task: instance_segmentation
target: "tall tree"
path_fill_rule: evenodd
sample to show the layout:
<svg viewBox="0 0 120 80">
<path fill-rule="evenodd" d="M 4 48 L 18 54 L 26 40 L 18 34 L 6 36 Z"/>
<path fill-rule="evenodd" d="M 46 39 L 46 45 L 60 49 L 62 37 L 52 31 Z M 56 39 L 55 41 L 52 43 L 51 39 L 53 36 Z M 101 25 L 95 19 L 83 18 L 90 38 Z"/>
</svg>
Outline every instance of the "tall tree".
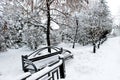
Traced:
<svg viewBox="0 0 120 80">
<path fill-rule="evenodd" d="M 92 33 L 93 35 L 95 31 L 96 34 L 92 36 L 93 50 L 94 54 L 96 51 L 96 44 L 98 41 L 100 46 L 100 42 L 102 38 L 106 38 L 107 36 L 105 35 L 109 34 L 112 28 L 112 19 L 111 19 L 109 10 L 105 0 L 100 0 L 96 3 L 99 5 L 94 5 L 92 10 L 94 11 L 92 12 L 93 13 L 91 18 L 90 16 L 90 19 L 91 23 L 90 21 L 91 26 L 95 26 L 93 29 Z M 94 32 L 94 28 L 96 28 L 95 30 Z"/>
<path fill-rule="evenodd" d="M 47 46 L 50 46 L 50 0 L 46 0 L 47 13 Z M 48 52 L 51 52 L 51 50 L 52 49 L 48 48 Z"/>
<path fill-rule="evenodd" d="M 75 9 L 80 10 L 81 8 L 79 5 L 83 3 L 81 2 L 85 0 L 78 1 L 80 0 L 75 0 L 71 5 L 70 0 L 67 0 L 63 3 L 58 0 L 46 0 L 47 14 L 47 45 L 50 46 L 50 24 L 51 20 L 52 20 L 58 24 L 60 25 L 61 20 L 60 19 L 61 15 L 68 16 L 66 15 L 71 14 L 71 10 L 73 14 L 76 10 L 73 9 Z M 51 52 L 50 48 L 49 47 L 48 52 Z M 55 13 L 51 13 L 51 10 L 55 11 L 53 12 Z M 61 4 L 65 6 L 67 7 L 65 7 L 61 6 Z M 88 1 L 86 0 L 85 1 L 88 3 Z M 62 9 L 59 8 L 63 7 L 62 8 Z M 50 16 L 53 15 L 55 16 Z"/>
</svg>

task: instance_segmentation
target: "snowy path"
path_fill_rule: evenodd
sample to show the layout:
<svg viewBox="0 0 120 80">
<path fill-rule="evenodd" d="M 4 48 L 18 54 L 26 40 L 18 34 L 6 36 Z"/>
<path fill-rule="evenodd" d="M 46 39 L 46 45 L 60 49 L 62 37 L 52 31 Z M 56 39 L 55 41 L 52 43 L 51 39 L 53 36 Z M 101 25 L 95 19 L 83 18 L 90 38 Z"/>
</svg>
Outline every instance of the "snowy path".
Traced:
<svg viewBox="0 0 120 80">
<path fill-rule="evenodd" d="M 25 54 L 23 55 L 28 54 L 32 52 L 25 47 L 22 48 L 18 49 L 8 49 L 8 51 L 6 52 L 0 53 L 0 80 L 12 80 L 16 77 L 22 74 L 23 74 L 21 60 L 21 55 Z"/>
<path fill-rule="evenodd" d="M 120 80 L 120 37 L 116 37 L 118 38 L 113 38 L 109 39 L 102 45 L 100 49 L 98 49 L 96 54 L 92 53 L 92 47 L 88 46 L 84 47 L 77 44 L 75 48 L 76 49 L 72 49 L 71 47 L 71 44 L 63 44 L 65 43 L 58 45 L 69 50 L 71 50 L 74 55 L 74 59 L 72 59 L 66 62 L 66 75 L 67 75 L 65 80 Z M 21 66 L 21 55 L 26 54 L 28 54 L 32 52 L 25 47 L 18 49 L 11 49 L 6 52 L 0 54 L 0 80 L 12 80 L 16 77 L 23 73 Z"/>
<path fill-rule="evenodd" d="M 110 39 L 106 42 L 101 47 L 97 52 L 98 53 L 94 54 L 90 53 L 91 49 L 86 47 L 87 48 L 81 49 L 77 49 L 73 50 L 72 48 L 72 52 L 74 52 L 74 59 L 70 61 L 69 60 L 69 64 L 68 62 L 66 66 L 67 71 L 66 69 L 67 76 L 65 80 L 120 80 L 120 38 L 112 38 Z"/>
</svg>

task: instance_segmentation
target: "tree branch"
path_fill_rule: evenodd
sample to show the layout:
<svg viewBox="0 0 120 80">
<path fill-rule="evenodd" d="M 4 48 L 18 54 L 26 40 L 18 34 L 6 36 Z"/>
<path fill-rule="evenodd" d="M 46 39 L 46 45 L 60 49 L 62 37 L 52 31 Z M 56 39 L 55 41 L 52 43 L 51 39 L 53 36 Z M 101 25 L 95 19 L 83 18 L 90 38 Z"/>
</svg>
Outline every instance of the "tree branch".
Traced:
<svg viewBox="0 0 120 80">
<path fill-rule="evenodd" d="M 50 9 L 53 10 L 54 10 L 66 16 L 71 14 L 68 13 L 65 13 L 59 10 L 55 9 Z"/>
</svg>

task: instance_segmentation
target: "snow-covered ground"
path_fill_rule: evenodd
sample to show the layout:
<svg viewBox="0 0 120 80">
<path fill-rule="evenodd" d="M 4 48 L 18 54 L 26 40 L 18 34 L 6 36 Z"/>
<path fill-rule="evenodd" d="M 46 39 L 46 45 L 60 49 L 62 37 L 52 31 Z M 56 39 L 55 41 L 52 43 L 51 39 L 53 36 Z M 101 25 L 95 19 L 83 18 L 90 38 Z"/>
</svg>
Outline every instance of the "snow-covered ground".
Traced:
<svg viewBox="0 0 120 80">
<path fill-rule="evenodd" d="M 72 44 L 67 44 L 63 43 L 58 46 L 63 48 L 68 49 L 74 54 L 74 58 L 66 62 L 66 79 L 64 80 L 120 80 L 120 37 L 115 37 L 117 38 L 109 38 L 105 43 L 101 45 L 101 48 L 97 50 L 97 53 L 92 53 L 92 47 L 90 46 L 86 46 L 84 47 L 77 44 L 75 48 L 76 49 L 72 49 Z M 22 74 L 23 74 L 21 63 L 21 55 L 24 54 L 28 54 L 32 52 L 33 51 L 31 51 L 25 47 L 23 47 L 19 49 L 10 49 L 6 52 L 0 53 L 0 80 L 12 80 L 16 77 Z"/>
<path fill-rule="evenodd" d="M 24 54 L 24 55 L 27 54 L 31 53 L 31 51 L 25 47 L 18 49 L 10 49 L 6 52 L 0 53 L 0 80 L 13 80 L 14 78 L 15 77 L 19 75 L 23 74 L 21 60 L 21 55 Z"/>
</svg>

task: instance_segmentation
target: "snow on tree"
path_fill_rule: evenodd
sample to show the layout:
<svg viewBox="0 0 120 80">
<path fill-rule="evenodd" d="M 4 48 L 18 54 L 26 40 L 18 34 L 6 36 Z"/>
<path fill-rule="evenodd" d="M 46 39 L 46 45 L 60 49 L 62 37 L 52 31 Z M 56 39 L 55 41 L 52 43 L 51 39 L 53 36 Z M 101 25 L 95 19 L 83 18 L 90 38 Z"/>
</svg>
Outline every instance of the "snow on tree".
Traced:
<svg viewBox="0 0 120 80">
<path fill-rule="evenodd" d="M 78 29 L 76 42 L 77 42 L 84 45 L 89 44 L 94 44 L 98 43 L 101 39 L 101 37 L 104 33 L 105 35 L 109 34 L 112 28 L 112 20 L 110 15 L 109 10 L 107 6 L 105 1 L 104 0 L 101 0 L 97 1 L 93 2 L 95 3 L 90 3 L 87 7 L 89 8 L 81 9 L 81 11 L 77 13 L 78 25 Z M 68 23 L 69 21 L 68 25 L 70 25 L 70 26 L 64 29 L 61 29 L 65 31 L 63 33 L 64 35 L 62 36 L 69 38 L 69 41 L 72 42 L 73 42 L 75 33 L 76 31 L 76 19 L 75 17 L 71 17 L 70 19 L 69 17 Z M 65 32 L 69 32 L 67 33 L 65 35 Z M 106 33 L 108 34 L 105 34 Z"/>
<path fill-rule="evenodd" d="M 48 46 L 49 46 L 55 43 L 59 43 L 63 41 L 68 42 L 77 43 L 77 42 L 83 45 L 90 44 L 92 43 L 92 38 L 91 40 L 89 32 L 86 31 L 89 30 L 87 31 L 97 30 L 98 27 L 100 27 L 100 31 L 103 32 L 107 30 L 110 31 L 111 29 L 112 21 L 110 17 L 108 8 L 104 0 L 95 1 L 95 4 L 93 4 L 91 0 L 87 1 L 89 0 L 62 0 L 64 1 L 58 0 L 3 0 L 1 3 L 2 7 L 1 5 L 2 8 L 0 8 L 2 24 L 2 28 L 4 26 L 6 37 L 2 34 L 1 34 L 4 38 L 6 42 L 5 43 L 6 46 L 9 47 L 13 46 L 17 48 L 23 45 L 23 44 L 27 44 L 31 49 L 37 49 L 38 46 L 42 44 L 48 44 Z M 56 27 L 60 26 L 58 30 L 53 30 L 53 26 Z M 94 37 L 95 41 L 98 39 L 95 35 Z M 77 11 L 77 19 L 75 15 L 75 14 Z M 7 27 L 5 27 L 4 25 L 6 24 Z M 97 2 L 98 5 L 96 5 Z M 75 22 L 78 21 L 78 23 Z M 46 41 L 44 40 L 45 38 L 46 40 Z M 57 32 L 57 36 L 56 34 Z"/>
<path fill-rule="evenodd" d="M 33 28 L 37 29 L 35 28 L 43 29 L 42 32 L 40 33 L 38 29 L 37 31 L 39 32 L 37 32 L 38 34 L 36 35 L 39 35 L 46 30 L 43 30 L 45 29 L 41 22 L 41 18 L 40 15 L 41 17 L 40 11 L 41 11 L 38 7 L 40 6 L 36 5 L 34 7 L 36 6 L 36 7 L 33 12 L 33 4 L 31 1 L 27 0 L 21 1 L 23 0 L 7 1 L 8 0 L 4 1 L 5 3 L 4 5 L 3 3 L 3 8 L 4 10 L 2 14 L 3 14 L 3 18 L 6 23 L 7 21 L 7 26 L 9 30 L 8 30 L 10 34 L 9 35 L 9 39 L 7 40 L 11 40 L 8 42 L 13 42 L 10 44 L 14 44 L 12 45 L 17 47 L 22 46 L 19 44 L 26 43 L 29 45 L 28 42 L 24 41 L 25 40 L 29 40 L 22 36 L 27 35 L 25 32 L 26 30 L 27 29 L 33 32 L 35 31 L 31 28 Z M 34 36 L 36 34 L 36 32 L 34 33 L 30 34 L 35 37 L 33 38 L 34 39 L 30 41 L 34 42 L 35 41 L 34 38 L 37 39 L 39 38 Z M 43 37 L 42 41 L 44 39 Z"/>
<path fill-rule="evenodd" d="M 99 5 L 95 5 L 90 8 L 90 12 L 86 13 L 88 14 L 88 18 L 87 21 L 89 26 L 87 26 L 89 27 L 85 29 L 89 29 L 87 31 L 88 35 L 87 33 L 88 36 L 89 34 L 88 41 L 91 41 L 94 47 L 93 52 L 97 51 L 95 50 L 96 48 L 96 44 L 99 40 L 100 42 L 102 38 L 106 38 L 107 36 L 106 35 L 110 33 L 112 29 L 112 20 L 110 16 L 108 8 L 105 1 L 103 0 L 100 0 L 94 4 L 98 4 Z"/>
<path fill-rule="evenodd" d="M 69 1 L 71 0 L 67 0 L 63 3 L 62 1 L 62 3 L 58 0 L 51 0 L 53 1 L 49 0 L 45 0 L 44 2 L 43 0 L 45 7 L 44 5 L 44 9 L 42 6 L 43 11 L 46 13 L 47 21 L 46 33 L 47 31 L 46 36 L 47 42 L 47 46 L 50 46 L 51 45 L 50 40 L 50 29 L 51 27 L 50 26 L 51 22 L 50 24 L 51 20 L 55 22 L 60 25 L 65 25 L 61 23 L 62 20 L 65 16 L 65 19 L 67 15 L 68 16 L 69 12 L 71 15 L 73 11 L 74 13 L 74 8 L 77 7 L 76 9 L 80 10 L 81 6 L 80 8 L 81 5 L 78 4 L 82 4 L 82 2 L 83 0 L 78 1 L 80 0 L 74 0 L 74 4 L 73 2 L 71 5 L 71 1 L 73 1 L 73 0 Z M 48 52 L 51 52 L 50 48 L 49 50 L 48 48 Z"/>
</svg>

